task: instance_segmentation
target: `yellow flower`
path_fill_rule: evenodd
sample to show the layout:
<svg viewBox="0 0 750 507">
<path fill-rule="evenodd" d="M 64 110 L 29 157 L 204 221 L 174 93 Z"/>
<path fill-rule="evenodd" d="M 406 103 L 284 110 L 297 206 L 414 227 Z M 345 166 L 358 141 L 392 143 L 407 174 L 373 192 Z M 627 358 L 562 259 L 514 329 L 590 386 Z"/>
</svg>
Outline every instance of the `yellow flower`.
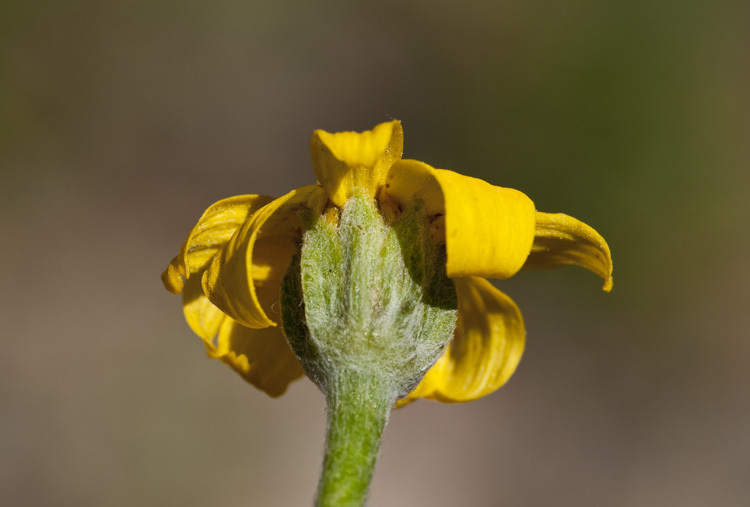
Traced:
<svg viewBox="0 0 750 507">
<path fill-rule="evenodd" d="M 209 355 L 225 362 L 252 384 L 274 397 L 283 394 L 289 383 L 304 373 L 278 325 L 280 282 L 294 254 L 299 251 L 303 231 L 297 212 L 304 207 L 335 221 L 337 213 L 355 189 L 362 189 L 376 200 L 386 219 L 393 219 L 407 202 L 419 198 L 425 203 L 435 241 L 446 246 L 446 272 L 455 281 L 458 297 L 458 321 L 454 337 L 443 355 L 402 403 L 421 397 L 448 402 L 469 401 L 493 392 L 509 379 L 521 358 L 526 334 L 521 314 L 514 302 L 484 278 L 507 279 L 523 267 L 550 268 L 572 263 L 582 266 L 604 278 L 604 291 L 612 289 L 612 261 L 607 243 L 594 229 L 568 215 L 537 212 L 532 201 L 523 193 L 412 160 L 402 160 L 403 134 L 400 122 L 392 120 L 364 133 L 347 132 L 334 134 L 315 130 L 309 147 L 318 184 L 301 187 L 278 199 L 254 194 L 220 200 L 205 211 L 162 276 L 165 287 L 173 293 L 182 293 L 185 317 L 192 330 L 202 338 Z"/>
</svg>

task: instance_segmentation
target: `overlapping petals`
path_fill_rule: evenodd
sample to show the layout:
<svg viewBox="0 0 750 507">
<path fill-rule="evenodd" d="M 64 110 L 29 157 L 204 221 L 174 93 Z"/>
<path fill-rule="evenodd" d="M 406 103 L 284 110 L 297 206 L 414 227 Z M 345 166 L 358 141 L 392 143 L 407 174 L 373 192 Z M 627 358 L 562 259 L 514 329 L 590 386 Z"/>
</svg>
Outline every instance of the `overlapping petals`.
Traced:
<svg viewBox="0 0 750 507">
<path fill-rule="evenodd" d="M 219 201 L 208 208 L 188 236 L 178 254 L 161 276 L 165 287 L 176 294 L 182 292 L 184 313 L 189 326 L 202 340 L 209 356 L 219 359 L 231 367 L 250 383 L 272 396 L 282 395 L 291 381 L 301 376 L 303 371 L 281 331 L 267 315 L 278 313 L 279 285 L 285 269 L 298 246 L 300 235 L 300 225 L 296 213 L 301 205 L 321 212 L 327 199 L 321 187 L 311 186 L 298 189 L 279 199 L 262 196 L 239 196 Z M 220 308 L 213 302 L 224 303 L 227 290 L 237 292 L 227 299 L 232 305 Z M 235 281 L 228 279 L 232 275 L 243 277 Z"/>
<path fill-rule="evenodd" d="M 450 403 L 468 401 L 487 395 L 508 381 L 518 364 L 524 350 L 525 332 L 522 316 L 514 302 L 483 278 L 507 279 L 523 267 L 548 268 L 569 264 L 579 265 L 604 278 L 604 291 L 612 289 L 612 261 L 608 244 L 593 228 L 567 215 L 537 212 L 533 202 L 523 193 L 412 160 L 402 160 L 403 134 L 399 121 L 391 121 L 364 133 L 347 132 L 334 134 L 316 130 L 309 145 L 318 184 L 299 188 L 280 198 L 248 195 L 222 200 L 208 208 L 162 276 L 166 289 L 183 295 L 184 314 L 192 330 L 201 337 L 209 355 L 227 363 L 246 380 L 273 396 L 281 395 L 291 381 L 302 375 L 302 369 L 277 325 L 280 281 L 291 259 L 298 250 L 302 233 L 298 213 L 301 208 L 333 216 L 358 187 L 377 199 L 387 219 L 392 219 L 414 198 L 424 201 L 434 239 L 446 246 L 446 272 L 455 282 L 459 301 L 457 329 L 450 346 L 401 405 L 422 397 Z"/>
<path fill-rule="evenodd" d="M 257 329 L 278 325 L 268 315 L 271 308 L 278 300 L 279 283 L 298 245 L 301 234 L 301 227 L 296 212 L 303 207 L 322 213 L 328 197 L 320 187 L 313 185 L 297 189 L 263 207 L 250 217 L 235 233 L 219 254 L 215 255 L 203 276 L 203 289 L 209 300 L 226 314 L 247 327 Z M 265 286 L 267 291 L 260 290 Z"/>
<path fill-rule="evenodd" d="M 502 386 L 514 372 L 522 356 L 525 342 L 525 328 L 521 313 L 512 300 L 483 278 L 454 278 L 459 302 L 457 327 L 453 339 L 444 354 L 428 372 L 416 389 L 409 394 L 402 404 L 421 397 L 447 402 L 462 402 L 474 400 L 492 392 Z"/>
<path fill-rule="evenodd" d="M 187 278 L 202 271 L 220 249 L 227 243 L 234 233 L 253 213 L 273 200 L 271 197 L 258 195 L 242 195 L 221 200 L 213 204 L 203 213 L 198 222 L 189 233 L 178 254 L 171 262 L 162 275 L 162 280 L 166 289 L 175 294 L 181 293 L 183 288 L 183 277 Z"/>
<path fill-rule="evenodd" d="M 209 356 L 220 360 L 228 365 L 250 383 L 273 397 L 283 394 L 291 382 L 302 376 L 303 371 L 279 327 L 270 327 L 263 329 L 250 329 L 233 320 L 212 304 L 204 294 L 198 276 L 186 281 L 183 293 L 183 307 L 186 320 L 191 329 L 201 338 Z"/>
</svg>

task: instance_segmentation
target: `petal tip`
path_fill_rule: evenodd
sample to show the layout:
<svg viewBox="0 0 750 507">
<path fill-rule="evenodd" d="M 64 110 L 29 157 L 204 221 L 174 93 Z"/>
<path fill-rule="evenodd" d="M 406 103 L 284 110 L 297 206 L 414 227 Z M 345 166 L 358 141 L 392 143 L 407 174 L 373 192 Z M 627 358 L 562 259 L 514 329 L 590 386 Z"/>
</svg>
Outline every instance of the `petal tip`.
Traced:
<svg viewBox="0 0 750 507">
<path fill-rule="evenodd" d="M 331 133 L 321 129 L 315 130 L 311 137 L 310 144 L 311 152 L 327 152 L 337 160 L 352 168 L 361 166 L 372 167 L 384 156 L 392 156 L 397 159 L 402 157 L 403 149 L 403 130 L 398 120 L 379 124 L 369 131 L 359 132 L 350 131 Z"/>
<path fill-rule="evenodd" d="M 162 283 L 166 290 L 174 294 L 178 294 L 182 293 L 184 286 L 184 282 L 179 269 L 176 265 L 177 257 L 176 257 L 162 273 L 161 276 Z"/>
<path fill-rule="evenodd" d="M 336 206 L 342 207 L 354 188 L 362 188 L 374 196 L 383 184 L 388 170 L 395 161 L 401 158 L 403 151 L 403 130 L 398 119 L 376 125 L 372 130 L 359 133 L 351 131 L 332 133 L 321 130 L 314 130 L 310 142 L 310 152 L 314 171 L 318 180 Z"/>
<path fill-rule="evenodd" d="M 606 292 L 610 292 L 613 287 L 613 264 L 610 248 L 602 236 L 594 229 L 588 225 L 570 216 L 560 213 L 546 213 L 536 211 L 536 232 L 531 251 L 525 263 L 525 267 L 532 268 L 553 268 L 565 265 L 578 265 L 600 276 L 604 281 L 602 289 Z"/>
</svg>

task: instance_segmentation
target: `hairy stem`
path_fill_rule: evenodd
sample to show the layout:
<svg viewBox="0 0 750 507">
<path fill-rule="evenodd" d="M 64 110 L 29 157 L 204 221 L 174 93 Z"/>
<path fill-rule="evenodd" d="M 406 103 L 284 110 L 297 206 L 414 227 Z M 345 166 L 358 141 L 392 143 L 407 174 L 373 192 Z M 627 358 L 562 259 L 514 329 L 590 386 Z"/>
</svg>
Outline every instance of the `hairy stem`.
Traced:
<svg viewBox="0 0 750 507">
<path fill-rule="evenodd" d="M 326 384 L 326 394 L 328 406 L 328 425 L 323 470 L 318 490 L 316 505 L 320 507 L 352 507 L 365 505 L 377 457 L 383 431 L 396 398 L 395 390 L 391 384 L 372 372 L 346 369 L 338 371 Z"/>
</svg>

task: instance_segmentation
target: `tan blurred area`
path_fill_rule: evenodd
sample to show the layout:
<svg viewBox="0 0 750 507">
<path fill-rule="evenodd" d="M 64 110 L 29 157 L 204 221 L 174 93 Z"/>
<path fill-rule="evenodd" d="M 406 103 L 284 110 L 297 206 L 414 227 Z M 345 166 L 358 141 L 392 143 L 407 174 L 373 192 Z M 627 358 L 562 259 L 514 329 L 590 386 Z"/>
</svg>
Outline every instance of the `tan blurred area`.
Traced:
<svg viewBox="0 0 750 507">
<path fill-rule="evenodd" d="M 524 359 L 511 382 L 492 396 L 460 406 L 421 401 L 394 413 L 387 429 L 369 506 L 740 506 L 750 500 L 750 375 L 748 234 L 750 174 L 750 3 L 738 0 L 671 2 L 593 1 L 404 2 L 110 1 L 5 0 L 0 6 L 0 280 L 4 289 L 0 296 L 0 504 L 10 506 L 291 506 L 311 504 L 321 463 L 325 417 L 322 397 L 308 380 L 298 381 L 278 400 L 253 389 L 218 361 L 210 360 L 183 320 L 179 298 L 164 291 L 159 276 L 204 208 L 220 198 L 243 193 L 278 195 L 314 181 L 307 146 L 312 129 L 362 130 L 396 117 L 405 129 L 405 156 L 525 191 L 543 211 L 568 213 L 594 226 L 609 242 L 615 259 L 614 292 L 602 293 L 598 278 L 578 268 L 525 272 L 498 284 L 523 310 L 529 335 Z"/>
</svg>

